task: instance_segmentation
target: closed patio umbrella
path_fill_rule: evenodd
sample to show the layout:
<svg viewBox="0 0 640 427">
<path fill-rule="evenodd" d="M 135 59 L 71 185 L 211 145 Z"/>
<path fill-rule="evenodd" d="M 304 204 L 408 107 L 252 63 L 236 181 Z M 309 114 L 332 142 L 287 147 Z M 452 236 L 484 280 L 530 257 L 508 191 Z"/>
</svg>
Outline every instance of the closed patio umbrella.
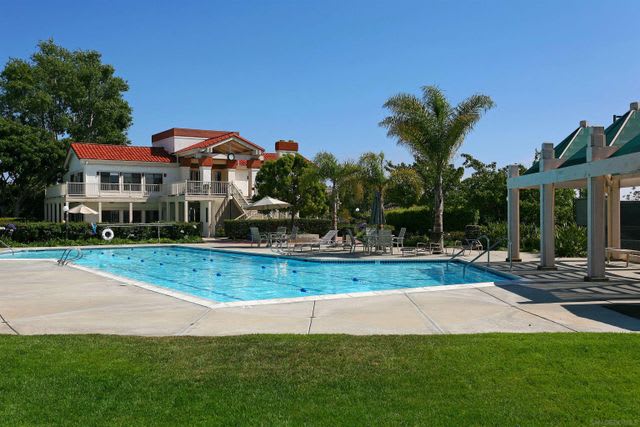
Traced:
<svg viewBox="0 0 640 427">
<path fill-rule="evenodd" d="M 68 213 L 73 214 L 98 215 L 98 212 L 90 208 L 83 204 L 80 204 L 68 210 Z"/>
<path fill-rule="evenodd" d="M 382 203 L 382 197 L 380 192 L 376 191 L 373 202 L 371 212 L 371 224 L 376 225 L 379 229 L 385 222 L 384 209 Z"/>
</svg>

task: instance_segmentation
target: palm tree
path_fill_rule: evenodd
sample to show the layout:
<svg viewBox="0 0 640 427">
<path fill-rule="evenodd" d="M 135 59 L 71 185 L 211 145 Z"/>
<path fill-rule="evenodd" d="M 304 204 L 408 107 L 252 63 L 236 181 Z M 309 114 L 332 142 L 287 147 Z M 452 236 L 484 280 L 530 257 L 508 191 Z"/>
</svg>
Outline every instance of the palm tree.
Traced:
<svg viewBox="0 0 640 427">
<path fill-rule="evenodd" d="M 338 212 L 340 204 L 340 191 L 343 185 L 344 185 L 354 178 L 358 170 L 358 166 L 349 161 L 339 162 L 335 156 L 329 152 L 321 151 L 315 156 L 313 161 L 317 167 L 317 172 L 321 179 L 329 182 L 331 196 L 332 228 L 337 231 L 338 219 Z"/>
<path fill-rule="evenodd" d="M 442 237 L 444 204 L 443 195 L 443 174 L 467 136 L 485 112 L 495 105 L 490 96 L 475 94 L 452 107 L 442 91 L 434 86 L 423 86 L 421 99 L 411 94 L 401 93 L 389 98 L 384 105 L 392 114 L 380 122 L 380 126 L 387 128 L 387 135 L 396 139 L 398 144 L 408 147 L 414 156 L 416 163 L 421 163 L 433 171 L 434 183 L 434 212 L 433 233 Z"/>
</svg>

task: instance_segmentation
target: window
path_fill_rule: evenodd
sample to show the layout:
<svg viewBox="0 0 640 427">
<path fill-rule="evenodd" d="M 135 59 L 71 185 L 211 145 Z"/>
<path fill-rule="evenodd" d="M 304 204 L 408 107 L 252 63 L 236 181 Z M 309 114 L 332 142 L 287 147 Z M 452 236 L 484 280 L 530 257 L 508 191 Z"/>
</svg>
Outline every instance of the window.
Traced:
<svg viewBox="0 0 640 427">
<path fill-rule="evenodd" d="M 222 181 L 222 172 L 220 171 L 215 171 L 214 173 L 214 177 L 213 181 Z"/>
<path fill-rule="evenodd" d="M 124 191 L 141 191 L 142 174 L 138 173 L 122 173 L 123 181 L 123 187 Z"/>
<path fill-rule="evenodd" d="M 117 210 L 103 210 L 102 213 L 102 222 L 105 223 L 118 223 L 120 220 L 119 215 L 119 211 Z"/>
<path fill-rule="evenodd" d="M 159 211 L 157 210 L 147 210 L 145 216 L 146 223 L 157 222 L 160 220 L 159 215 Z"/>
<path fill-rule="evenodd" d="M 142 221 L 142 211 L 138 210 L 134 210 L 133 213 L 133 223 L 141 223 Z"/>
<path fill-rule="evenodd" d="M 193 181 L 200 181 L 200 173 L 199 169 L 191 169 L 190 172 L 190 180 Z"/>
<path fill-rule="evenodd" d="M 147 184 L 162 184 L 163 182 L 163 174 L 159 173 L 158 174 L 152 173 L 154 174 L 145 174 L 146 185 Z"/>
<path fill-rule="evenodd" d="M 113 172 L 100 172 L 100 182 L 102 191 L 119 191 L 119 173 Z"/>
</svg>

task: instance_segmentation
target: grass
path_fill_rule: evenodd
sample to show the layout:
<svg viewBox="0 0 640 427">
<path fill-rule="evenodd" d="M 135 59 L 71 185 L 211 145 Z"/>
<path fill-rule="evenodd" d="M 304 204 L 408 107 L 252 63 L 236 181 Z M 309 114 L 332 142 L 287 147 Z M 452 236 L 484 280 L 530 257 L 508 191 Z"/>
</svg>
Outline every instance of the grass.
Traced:
<svg viewBox="0 0 640 427">
<path fill-rule="evenodd" d="M 100 336 L 7 336 L 0 338 L 0 424 L 135 425 L 223 424 L 312 425 L 459 425 L 480 424 L 503 425 L 639 425 L 640 362 L 640 336 L 621 334 L 491 334 L 466 336 L 386 337 L 312 336 L 256 336 L 213 338 L 147 338 Z"/>
</svg>

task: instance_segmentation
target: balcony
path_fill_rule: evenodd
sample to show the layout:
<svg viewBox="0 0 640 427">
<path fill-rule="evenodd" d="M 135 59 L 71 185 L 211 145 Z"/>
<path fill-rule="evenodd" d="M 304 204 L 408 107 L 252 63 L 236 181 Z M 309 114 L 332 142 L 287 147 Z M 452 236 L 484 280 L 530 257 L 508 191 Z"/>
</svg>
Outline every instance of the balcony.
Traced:
<svg viewBox="0 0 640 427">
<path fill-rule="evenodd" d="M 212 181 L 208 182 L 202 181 L 185 181 L 171 184 L 171 195 L 202 196 L 226 196 L 228 193 L 229 183 L 225 181 Z"/>
<path fill-rule="evenodd" d="M 166 195 L 203 196 L 223 197 L 229 194 L 229 183 L 225 181 L 182 181 L 169 184 L 145 184 L 123 183 L 95 183 L 69 182 L 54 185 L 46 189 L 46 198 L 64 197 L 68 199 L 93 198 L 122 198 L 141 199 Z"/>
<path fill-rule="evenodd" d="M 65 183 L 57 184 L 46 189 L 46 197 L 48 198 L 65 196 L 69 199 L 78 198 L 97 198 L 101 197 L 126 198 L 146 198 L 166 194 L 166 186 L 162 184 L 143 184 L 121 183 L 96 183 L 69 182 Z"/>
</svg>

